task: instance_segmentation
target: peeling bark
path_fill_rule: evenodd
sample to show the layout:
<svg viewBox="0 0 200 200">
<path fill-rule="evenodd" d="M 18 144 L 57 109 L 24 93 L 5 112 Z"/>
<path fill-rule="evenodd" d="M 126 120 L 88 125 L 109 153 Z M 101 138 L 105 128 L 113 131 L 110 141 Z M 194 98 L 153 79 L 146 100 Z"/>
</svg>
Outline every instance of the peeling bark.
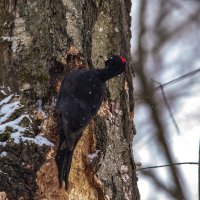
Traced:
<svg viewBox="0 0 200 200">
<path fill-rule="evenodd" d="M 132 142 L 135 132 L 133 122 L 133 110 L 134 106 L 130 49 L 130 16 L 131 0 L 113 0 L 106 1 L 99 0 L 95 1 L 91 0 L 80 1 L 74 0 L 49 0 L 45 1 L 37 0 L 32 1 L 18 0 L 0 1 L 0 101 L 5 100 L 0 107 L 1 111 L 7 106 L 17 102 L 24 106 L 14 110 L 11 116 L 7 117 L 6 121 L 0 122 L 0 127 L 4 124 L 20 118 L 23 123 L 25 114 L 31 117 L 26 124 L 19 122 L 18 127 L 26 141 L 22 139 L 17 145 L 12 137 L 17 132 L 9 123 L 7 128 L 0 133 L 0 198 L 5 199 L 64 199 L 126 199 L 139 199 L 139 194 L 137 186 L 137 180 L 132 153 Z M 107 95 L 99 112 L 84 132 L 75 150 L 69 180 L 69 187 L 68 192 L 58 187 L 57 170 L 54 160 L 59 137 L 54 110 L 54 103 L 64 75 L 75 68 L 92 68 L 96 66 L 100 67 L 104 65 L 101 56 L 106 57 L 114 54 L 119 54 L 125 56 L 128 62 L 128 66 L 124 74 L 112 80 L 107 83 Z M 37 137 L 47 137 L 54 144 L 53 148 L 47 143 L 37 144 Z M 6 102 L 6 98 L 13 93 L 17 95 Z"/>
</svg>

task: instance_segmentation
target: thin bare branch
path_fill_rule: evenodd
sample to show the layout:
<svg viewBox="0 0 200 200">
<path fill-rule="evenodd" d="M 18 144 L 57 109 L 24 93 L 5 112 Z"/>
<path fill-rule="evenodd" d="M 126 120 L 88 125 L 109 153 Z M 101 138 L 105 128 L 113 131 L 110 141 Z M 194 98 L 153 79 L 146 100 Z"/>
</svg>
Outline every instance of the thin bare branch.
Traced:
<svg viewBox="0 0 200 200">
<path fill-rule="evenodd" d="M 168 111 L 171 119 L 176 129 L 178 134 L 180 135 L 180 130 L 178 125 L 173 115 L 173 113 L 169 104 L 167 100 L 167 98 L 165 94 L 163 86 L 160 82 L 153 80 L 155 82 L 159 84 L 160 86 L 160 87 L 164 101 Z"/>
<path fill-rule="evenodd" d="M 148 92 L 151 94 L 161 89 L 162 88 L 168 87 L 177 83 L 187 78 L 191 78 L 190 77 L 195 75 L 200 72 L 200 68 L 199 68 L 195 70 L 194 70 L 183 75 L 168 82 L 162 84 L 160 83 L 158 84 L 160 85 L 154 88 L 153 89 L 152 93 Z M 147 94 L 145 92 L 145 96 L 144 94 L 139 95 L 135 98 L 135 102 L 136 101 L 147 98 Z"/>
<path fill-rule="evenodd" d="M 154 91 L 155 91 L 161 88 L 161 87 L 165 87 L 170 86 L 185 79 L 190 77 L 200 72 L 200 68 L 199 68 L 197 69 L 196 69 L 181 76 L 170 81 L 160 85 L 161 86 L 159 86 L 155 88 L 154 87 Z"/>
<path fill-rule="evenodd" d="M 196 162 L 181 162 L 179 163 L 175 163 L 163 165 L 155 166 L 147 167 L 136 169 L 136 171 L 145 170 L 149 169 L 153 169 L 165 167 L 169 167 L 177 165 L 197 165 L 200 163 Z"/>
</svg>

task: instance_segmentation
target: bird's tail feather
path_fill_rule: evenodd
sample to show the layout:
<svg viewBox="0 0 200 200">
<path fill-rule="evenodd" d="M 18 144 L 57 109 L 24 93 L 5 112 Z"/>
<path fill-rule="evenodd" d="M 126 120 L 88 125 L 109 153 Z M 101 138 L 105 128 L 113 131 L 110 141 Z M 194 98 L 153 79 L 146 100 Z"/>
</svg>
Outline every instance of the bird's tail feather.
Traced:
<svg viewBox="0 0 200 200">
<path fill-rule="evenodd" d="M 58 168 L 58 172 L 59 182 L 60 187 L 62 187 L 62 182 L 65 181 L 65 186 L 67 191 L 68 183 L 68 179 L 71 165 L 72 157 L 73 152 L 71 151 L 67 148 L 66 148 L 62 150 L 58 150 L 58 152 L 56 158 L 56 163 Z"/>
<path fill-rule="evenodd" d="M 63 131 L 61 131 L 60 134 L 60 139 L 57 153 L 56 158 L 56 162 L 58 170 L 58 174 L 59 182 L 60 187 L 62 187 L 62 182 L 65 181 L 65 186 L 67 190 L 68 184 L 68 178 L 70 170 L 71 164 L 72 159 L 73 151 L 70 150 L 66 145 L 65 141 L 65 137 Z"/>
</svg>

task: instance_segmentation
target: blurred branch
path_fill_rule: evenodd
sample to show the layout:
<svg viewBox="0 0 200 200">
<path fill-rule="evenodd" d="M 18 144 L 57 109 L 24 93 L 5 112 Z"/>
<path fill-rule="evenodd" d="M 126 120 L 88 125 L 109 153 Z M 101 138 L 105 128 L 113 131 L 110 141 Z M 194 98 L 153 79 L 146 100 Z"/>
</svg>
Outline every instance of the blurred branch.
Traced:
<svg viewBox="0 0 200 200">
<path fill-rule="evenodd" d="M 161 87 L 165 87 L 170 86 L 185 79 L 190 77 L 200 72 L 200 68 L 197 69 L 192 71 L 177 78 L 170 81 L 166 83 L 162 84 L 159 86 L 153 89 L 155 91 L 161 88 Z"/>
<path fill-rule="evenodd" d="M 138 73 L 138 74 L 140 78 L 144 93 L 148 95 L 146 96 L 145 101 L 147 105 L 148 105 L 151 110 L 151 117 L 155 125 L 156 128 L 157 126 L 157 132 L 156 130 L 158 140 L 161 142 L 162 146 L 164 151 L 163 152 L 165 155 L 169 163 L 174 163 L 173 153 L 172 152 L 166 138 L 167 136 L 166 132 L 164 127 L 165 127 L 160 117 L 160 113 L 161 113 L 157 107 L 156 106 L 156 101 L 153 97 L 153 96 L 149 94 L 149 91 L 153 91 L 151 90 L 144 72 L 142 68 L 141 67 Z M 173 176 L 173 179 L 177 188 L 177 192 L 175 198 L 181 199 L 185 199 L 184 196 L 181 185 L 180 180 L 181 180 L 181 176 L 175 166 L 172 165 L 171 172 Z"/>
<path fill-rule="evenodd" d="M 168 111 L 170 115 L 170 117 L 176 129 L 178 134 L 180 134 L 180 130 L 176 121 L 174 117 L 170 106 L 167 100 L 167 98 L 164 91 L 163 85 L 159 82 L 152 79 L 152 80 L 160 85 L 159 87 L 160 87 L 164 101 Z"/>
<path fill-rule="evenodd" d="M 147 167 L 136 169 L 136 171 L 144 170 L 149 169 L 153 169 L 165 167 L 170 167 L 176 165 L 197 165 L 200 163 L 196 162 L 183 162 L 179 163 L 175 163 L 163 165 L 155 166 Z"/>
<path fill-rule="evenodd" d="M 183 32 L 184 29 L 193 22 L 196 21 L 199 23 L 200 11 L 200 9 L 197 10 L 197 11 L 189 16 L 188 19 L 174 29 L 171 33 L 167 34 L 156 34 L 161 36 L 163 37 L 160 37 L 156 46 L 153 51 L 156 53 L 157 52 L 164 46 L 166 42 L 170 40 L 170 39 L 176 35 L 177 35 Z"/>
<path fill-rule="evenodd" d="M 152 93 L 153 89 L 152 89 L 150 84 L 149 83 L 144 70 L 144 64 L 146 60 L 146 52 L 142 47 L 142 38 L 145 32 L 145 22 L 144 24 L 147 1 L 145 0 L 141 0 L 140 14 L 139 19 L 140 28 L 139 35 L 138 56 L 138 62 L 139 66 L 137 70 L 143 92 L 145 95 L 146 93 L 145 100 L 146 104 L 148 105 L 151 111 L 151 117 L 156 128 L 157 128 L 157 132 L 156 130 L 158 140 L 161 142 L 163 148 L 163 152 L 167 159 L 168 163 L 174 163 L 174 160 L 173 155 L 169 146 L 168 142 L 166 138 L 167 137 L 164 124 L 163 123 L 160 117 L 160 111 L 156 106 L 156 101 L 153 96 Z M 172 165 L 170 169 L 173 176 L 173 181 L 175 182 L 174 197 L 180 199 L 185 199 L 180 180 L 182 178 L 175 166 Z"/>
<path fill-rule="evenodd" d="M 192 71 L 179 77 L 172 80 L 163 84 L 162 84 L 158 82 L 156 82 L 160 84 L 158 85 L 160 86 L 153 88 L 151 94 L 149 91 L 148 94 L 149 92 L 152 96 L 152 92 L 153 93 L 162 88 L 168 87 L 177 83 L 187 78 L 189 78 L 194 75 L 195 75 L 200 72 L 200 68 L 197 69 Z M 144 94 L 139 95 L 135 98 L 135 102 L 136 101 L 147 98 L 146 93 Z"/>
<path fill-rule="evenodd" d="M 199 178 L 198 176 L 198 180 L 199 188 L 198 186 L 199 190 L 198 193 L 199 191 L 199 200 L 200 200 L 200 140 L 199 142 L 199 157 L 198 170 Z"/>
<path fill-rule="evenodd" d="M 150 177 L 156 185 L 154 186 L 157 186 L 158 189 L 161 189 L 173 197 L 176 197 L 177 196 L 176 191 L 176 189 L 174 188 L 170 188 L 165 186 L 164 183 L 161 182 L 159 176 L 158 178 L 157 174 L 154 174 L 147 171 L 142 171 L 141 173 L 145 175 L 146 176 Z"/>
</svg>

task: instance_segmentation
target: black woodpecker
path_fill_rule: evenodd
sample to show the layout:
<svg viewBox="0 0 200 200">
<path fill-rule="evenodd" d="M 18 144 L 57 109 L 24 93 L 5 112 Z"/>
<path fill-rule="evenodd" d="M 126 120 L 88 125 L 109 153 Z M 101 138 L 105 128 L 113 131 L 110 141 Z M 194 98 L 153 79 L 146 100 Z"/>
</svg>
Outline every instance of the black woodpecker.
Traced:
<svg viewBox="0 0 200 200">
<path fill-rule="evenodd" d="M 125 69 L 126 63 L 126 59 L 121 56 L 114 55 L 105 62 L 105 68 L 101 69 L 81 70 L 81 69 L 72 71 L 68 74 L 66 76 L 63 81 L 59 95 L 57 103 L 58 120 L 58 124 L 60 131 L 60 139 L 57 153 L 56 158 L 56 163 L 58 168 L 58 172 L 59 180 L 60 187 L 62 187 L 62 182 L 65 181 L 65 187 L 67 191 L 68 185 L 68 178 L 70 170 L 73 152 L 85 128 L 93 117 L 98 111 L 104 98 L 106 87 L 105 82 L 110 79 L 122 73 Z"/>
</svg>

